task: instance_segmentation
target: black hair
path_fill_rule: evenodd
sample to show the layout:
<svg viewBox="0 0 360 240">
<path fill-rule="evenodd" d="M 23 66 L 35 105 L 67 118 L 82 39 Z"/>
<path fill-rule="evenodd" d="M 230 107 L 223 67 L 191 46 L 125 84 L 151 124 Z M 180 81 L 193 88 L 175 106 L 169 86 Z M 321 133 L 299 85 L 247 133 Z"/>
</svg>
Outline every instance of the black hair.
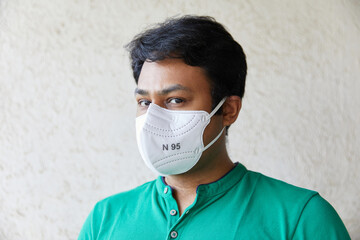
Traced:
<svg viewBox="0 0 360 240">
<path fill-rule="evenodd" d="M 219 103 L 221 99 L 227 96 L 235 95 L 242 98 L 244 94 L 247 69 L 246 58 L 242 48 L 233 38 L 223 25 L 217 22 L 214 18 L 206 16 L 199 16 L 188 15 L 180 17 L 168 19 L 164 22 L 156 25 L 135 36 L 131 42 L 125 46 L 130 53 L 131 65 L 133 71 L 133 75 L 137 84 L 142 67 L 145 61 L 160 61 L 169 58 L 177 58 L 182 59 L 187 65 L 201 67 L 207 75 L 210 81 L 213 108 Z"/>
</svg>

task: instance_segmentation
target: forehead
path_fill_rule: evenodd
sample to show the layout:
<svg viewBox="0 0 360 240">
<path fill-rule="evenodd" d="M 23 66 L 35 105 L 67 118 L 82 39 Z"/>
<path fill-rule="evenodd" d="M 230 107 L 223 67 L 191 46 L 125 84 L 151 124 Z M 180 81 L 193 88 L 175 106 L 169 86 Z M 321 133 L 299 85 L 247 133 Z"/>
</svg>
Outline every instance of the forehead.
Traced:
<svg viewBox="0 0 360 240">
<path fill-rule="evenodd" d="M 155 62 L 144 62 L 139 78 L 138 83 L 138 88 L 151 91 L 158 91 L 171 85 L 176 85 L 176 84 L 184 86 L 193 90 L 210 90 L 210 82 L 203 69 L 199 67 L 195 66 L 191 66 L 186 64 L 180 59 L 166 59 L 161 61 Z"/>
</svg>

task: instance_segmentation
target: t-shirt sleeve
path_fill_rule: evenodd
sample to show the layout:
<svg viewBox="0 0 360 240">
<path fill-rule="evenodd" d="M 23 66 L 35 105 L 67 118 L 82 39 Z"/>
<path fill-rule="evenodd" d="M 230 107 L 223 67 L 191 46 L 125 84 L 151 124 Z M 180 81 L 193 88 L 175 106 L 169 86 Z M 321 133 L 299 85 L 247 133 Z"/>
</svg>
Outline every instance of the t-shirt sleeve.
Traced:
<svg viewBox="0 0 360 240">
<path fill-rule="evenodd" d="M 295 240 L 309 239 L 318 240 L 322 239 L 331 240 L 346 240 L 351 239 L 349 235 L 344 224 L 335 210 L 329 203 L 318 194 L 316 194 L 308 201 L 304 208 L 300 217 L 292 239 Z"/>
<path fill-rule="evenodd" d="M 97 221 L 96 213 L 98 210 L 98 203 L 90 213 L 85 221 L 78 237 L 78 240 L 93 240 L 97 239 L 97 235 L 99 223 Z"/>
</svg>

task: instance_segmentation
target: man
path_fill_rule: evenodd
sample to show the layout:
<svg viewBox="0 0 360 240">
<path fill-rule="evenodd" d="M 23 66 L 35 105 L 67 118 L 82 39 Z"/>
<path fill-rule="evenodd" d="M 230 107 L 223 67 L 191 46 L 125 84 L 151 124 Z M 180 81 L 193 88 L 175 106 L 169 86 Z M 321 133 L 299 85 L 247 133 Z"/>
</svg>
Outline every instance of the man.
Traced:
<svg viewBox="0 0 360 240">
<path fill-rule="evenodd" d="M 228 128 L 237 118 L 240 111 L 244 91 L 247 68 L 245 56 L 241 47 L 223 27 L 211 17 L 186 16 L 171 19 L 139 35 L 127 46 L 130 52 L 134 77 L 137 84 L 135 95 L 138 104 L 136 126 L 138 147 L 142 157 L 150 169 L 160 175 L 157 179 L 129 191 L 112 196 L 97 203 L 87 219 L 78 239 L 222 239 L 346 239 L 350 238 L 344 225 L 334 209 L 316 192 L 296 187 L 248 170 L 239 163 L 233 163 L 227 153 L 225 141 Z"/>
</svg>

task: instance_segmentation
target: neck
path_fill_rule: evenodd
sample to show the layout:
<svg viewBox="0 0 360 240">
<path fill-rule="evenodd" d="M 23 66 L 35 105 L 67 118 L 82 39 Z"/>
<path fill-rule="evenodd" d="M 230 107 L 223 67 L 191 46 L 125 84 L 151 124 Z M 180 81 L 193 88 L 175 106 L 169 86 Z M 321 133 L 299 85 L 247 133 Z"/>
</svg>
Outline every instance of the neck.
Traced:
<svg viewBox="0 0 360 240">
<path fill-rule="evenodd" d="M 219 179 L 232 169 L 234 166 L 234 164 L 229 157 L 226 150 L 215 156 L 208 158 L 201 158 L 194 168 L 187 172 L 182 174 L 166 176 L 165 179 L 166 183 L 172 187 L 175 192 L 185 192 L 189 194 L 196 194 L 196 188 L 201 184 L 207 184 L 215 181 Z"/>
<path fill-rule="evenodd" d="M 219 179 L 227 173 L 234 167 L 234 163 L 230 159 L 228 155 L 224 145 L 223 151 L 219 151 L 218 154 L 213 152 L 209 152 L 203 156 L 195 166 L 189 171 L 183 174 L 166 176 L 165 180 L 167 184 L 171 186 L 173 190 L 173 196 L 177 202 L 178 206 L 179 214 L 181 215 L 187 207 L 191 205 L 194 201 L 196 197 L 196 191 L 197 187 L 201 184 L 207 184 L 215 181 Z"/>
<path fill-rule="evenodd" d="M 207 169 L 203 169 L 189 173 L 180 174 L 178 175 L 166 176 L 165 179 L 166 183 L 171 186 L 174 190 L 179 191 L 183 191 L 185 190 L 191 192 L 196 193 L 196 188 L 201 184 L 206 184 L 214 182 L 222 177 L 234 167 L 234 163 L 228 158 L 228 160 L 222 162 L 215 165 L 210 166 L 206 166 Z"/>
</svg>

